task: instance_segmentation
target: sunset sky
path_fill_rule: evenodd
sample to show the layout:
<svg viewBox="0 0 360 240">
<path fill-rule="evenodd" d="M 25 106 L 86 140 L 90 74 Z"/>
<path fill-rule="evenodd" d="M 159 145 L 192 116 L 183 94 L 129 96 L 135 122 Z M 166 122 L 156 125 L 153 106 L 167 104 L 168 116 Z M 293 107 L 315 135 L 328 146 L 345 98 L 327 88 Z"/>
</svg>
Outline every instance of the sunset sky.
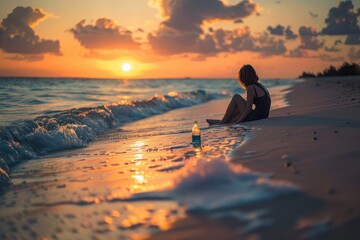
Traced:
<svg viewBox="0 0 360 240">
<path fill-rule="evenodd" d="M 257 69 L 261 78 L 286 78 L 298 76 L 303 70 L 317 72 L 330 65 L 338 66 L 345 61 L 360 62 L 360 1 L 316 0 L 258 0 L 250 1 L 228 0 L 102 0 L 70 0 L 0 0 L 0 76 L 33 76 L 111 78 L 164 78 L 183 77 L 206 78 L 235 78 L 240 65 L 250 63 Z M 131 70 L 126 72 L 121 69 L 124 63 L 131 64 Z"/>
</svg>

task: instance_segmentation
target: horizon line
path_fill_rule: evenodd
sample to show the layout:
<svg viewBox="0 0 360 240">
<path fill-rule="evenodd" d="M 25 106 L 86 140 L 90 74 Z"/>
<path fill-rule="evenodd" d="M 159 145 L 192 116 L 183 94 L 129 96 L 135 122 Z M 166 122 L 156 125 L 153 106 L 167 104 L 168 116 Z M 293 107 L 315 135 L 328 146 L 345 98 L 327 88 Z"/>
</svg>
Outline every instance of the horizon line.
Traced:
<svg viewBox="0 0 360 240">
<path fill-rule="evenodd" d="M 236 80 L 236 78 L 234 77 L 220 77 L 216 78 L 212 77 L 169 77 L 149 78 L 111 78 L 91 77 L 71 77 L 45 76 L 0 76 L 0 78 L 9 78 L 13 79 L 17 78 L 24 79 L 26 78 L 31 79 L 47 79 L 45 78 L 54 79 L 79 79 L 100 80 L 175 80 L 173 79 L 182 80 L 222 80 L 220 79 L 227 80 Z M 299 78 L 297 77 L 290 77 L 286 78 L 274 77 L 272 78 L 261 78 L 258 80 L 274 80 L 293 79 L 295 80 Z"/>
</svg>

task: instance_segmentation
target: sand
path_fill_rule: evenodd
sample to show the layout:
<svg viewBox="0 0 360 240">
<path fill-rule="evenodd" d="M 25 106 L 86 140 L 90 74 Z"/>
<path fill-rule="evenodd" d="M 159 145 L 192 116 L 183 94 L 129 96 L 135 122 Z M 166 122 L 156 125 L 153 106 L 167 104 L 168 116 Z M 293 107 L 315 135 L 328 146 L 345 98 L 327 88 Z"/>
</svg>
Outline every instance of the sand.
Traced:
<svg viewBox="0 0 360 240">
<path fill-rule="evenodd" d="M 286 179 L 300 186 L 304 193 L 313 198 L 321 201 L 321 208 L 308 215 L 305 219 L 318 220 L 329 219 L 332 230 L 325 235 L 323 239 L 360 239 L 360 210 L 359 206 L 360 198 L 360 144 L 360 77 L 344 77 L 342 78 L 329 78 L 309 79 L 305 83 L 294 86 L 293 91 L 287 96 L 291 106 L 273 111 L 270 119 L 249 123 L 248 126 L 255 126 L 262 129 L 253 131 L 256 137 L 244 144 L 236 153 L 235 162 L 242 163 L 253 170 L 260 171 L 271 171 L 276 179 Z M 241 160 L 246 151 L 255 151 L 251 160 Z"/>
<path fill-rule="evenodd" d="M 60 152 L 20 164 L 11 170 L 12 187 L 0 199 L 0 238 L 5 239 L 160 239 L 359 239 L 359 177 L 360 103 L 360 78 L 310 79 L 293 87 L 290 93 L 284 88 L 272 88 L 273 105 L 282 108 L 273 110 L 269 119 L 234 126 L 206 127 L 205 118 L 220 118 L 230 99 L 218 100 L 194 107 L 177 110 L 129 124 L 118 130 L 100 137 L 86 148 Z M 161 190 L 176 188 L 172 179 L 181 176 L 186 168 L 202 159 L 223 159 L 214 175 L 206 175 L 202 186 L 209 189 L 210 194 L 196 200 L 207 207 L 206 196 L 210 202 L 224 198 L 223 207 L 203 213 L 186 213 L 186 207 L 181 205 L 182 196 L 171 197 L 174 192 Z M 188 129 L 180 126 L 191 126 L 194 120 L 199 120 L 202 128 L 203 148 L 201 152 L 195 151 L 189 143 L 191 137 Z M 249 196 L 253 187 L 257 189 L 264 186 L 250 203 L 230 207 L 228 198 L 239 198 L 243 194 Z M 257 176 L 254 182 L 246 182 L 248 170 L 271 174 L 269 185 Z M 234 195 L 224 194 L 217 184 L 211 181 L 214 176 L 216 180 L 227 181 L 230 186 L 235 181 Z M 162 199 L 153 194 L 141 201 L 136 200 L 135 194 L 153 191 L 166 193 Z M 227 174 L 238 175 L 251 187 L 242 192 L 235 186 L 245 187 L 235 179 L 227 179 Z M 166 124 L 164 134 L 155 133 L 150 129 L 160 124 Z M 184 179 L 195 184 L 196 172 Z M 183 195 L 195 194 L 202 189 L 186 190 Z M 270 196 L 276 189 L 285 190 L 285 194 Z M 284 107 L 284 94 L 291 106 Z M 287 193 L 286 188 L 293 189 L 298 189 Z M 239 172 L 233 172 L 233 168 L 239 168 Z M 230 171 L 220 169 L 230 167 Z M 212 190 L 219 195 L 211 195 Z"/>
</svg>

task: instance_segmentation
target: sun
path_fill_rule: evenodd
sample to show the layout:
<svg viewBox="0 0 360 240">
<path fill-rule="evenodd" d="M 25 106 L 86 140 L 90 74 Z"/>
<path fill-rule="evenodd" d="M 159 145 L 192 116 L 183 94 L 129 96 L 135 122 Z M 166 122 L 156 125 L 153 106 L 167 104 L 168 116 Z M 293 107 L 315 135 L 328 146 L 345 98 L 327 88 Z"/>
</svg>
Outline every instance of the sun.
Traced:
<svg viewBox="0 0 360 240">
<path fill-rule="evenodd" d="M 123 63 L 122 66 L 122 71 L 125 72 L 129 72 L 132 68 L 131 64 L 127 63 Z"/>
</svg>

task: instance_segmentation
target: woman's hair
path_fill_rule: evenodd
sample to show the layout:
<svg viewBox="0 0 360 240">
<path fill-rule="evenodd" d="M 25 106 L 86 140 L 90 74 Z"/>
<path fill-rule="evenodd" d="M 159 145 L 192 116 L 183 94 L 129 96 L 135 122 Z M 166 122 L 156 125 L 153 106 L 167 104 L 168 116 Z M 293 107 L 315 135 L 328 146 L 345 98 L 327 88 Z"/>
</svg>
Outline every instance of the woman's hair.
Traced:
<svg viewBox="0 0 360 240">
<path fill-rule="evenodd" d="M 259 79 L 254 68 L 251 65 L 247 64 L 248 65 L 244 65 L 239 71 L 238 76 L 238 80 L 241 85 L 245 90 L 249 85 L 257 83 Z"/>
</svg>

